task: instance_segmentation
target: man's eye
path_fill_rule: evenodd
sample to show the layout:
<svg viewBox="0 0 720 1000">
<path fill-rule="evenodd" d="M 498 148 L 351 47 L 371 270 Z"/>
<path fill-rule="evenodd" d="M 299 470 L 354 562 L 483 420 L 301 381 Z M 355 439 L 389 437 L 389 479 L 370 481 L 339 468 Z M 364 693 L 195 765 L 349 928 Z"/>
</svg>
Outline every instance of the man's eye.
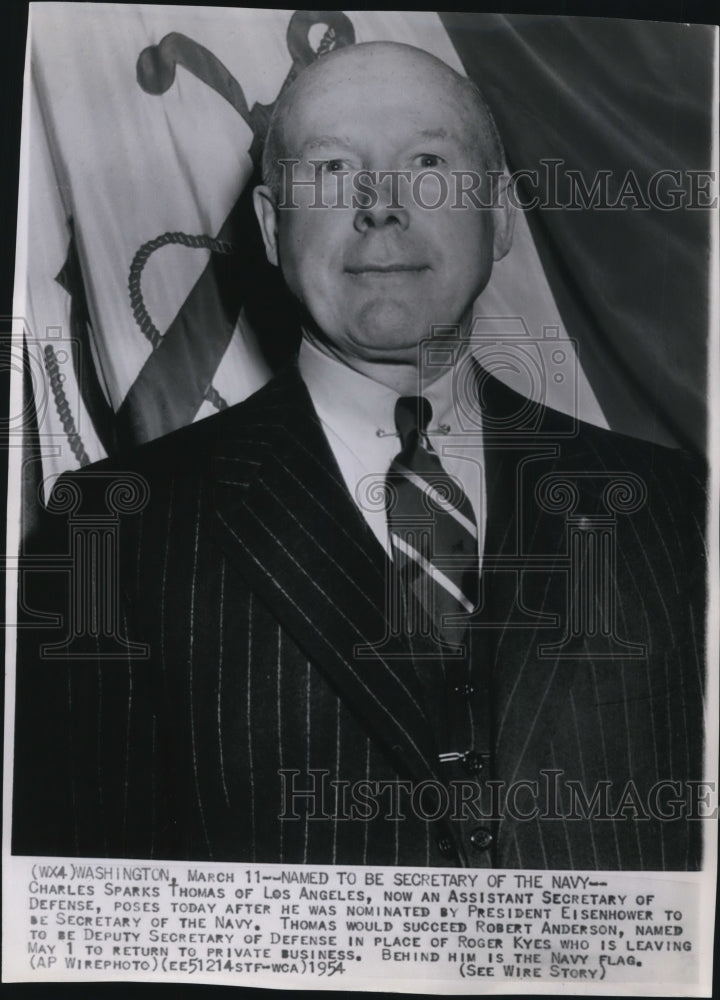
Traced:
<svg viewBox="0 0 720 1000">
<path fill-rule="evenodd" d="M 325 162 L 323 165 L 323 171 L 327 173 L 336 173 L 344 171 L 347 171 L 348 167 L 345 161 L 338 159 L 333 159 Z"/>
<path fill-rule="evenodd" d="M 440 166 L 443 161 L 441 157 L 435 154 L 420 154 L 416 159 L 420 167 L 427 169 Z"/>
</svg>

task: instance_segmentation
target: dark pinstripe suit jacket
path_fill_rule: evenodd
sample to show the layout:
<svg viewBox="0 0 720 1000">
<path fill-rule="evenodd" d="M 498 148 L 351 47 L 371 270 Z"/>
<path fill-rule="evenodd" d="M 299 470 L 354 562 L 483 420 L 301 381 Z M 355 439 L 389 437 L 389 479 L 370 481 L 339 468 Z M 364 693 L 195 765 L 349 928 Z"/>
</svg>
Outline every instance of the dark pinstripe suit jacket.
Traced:
<svg viewBox="0 0 720 1000">
<path fill-rule="evenodd" d="M 404 818 L 388 819 L 386 798 L 376 819 L 337 819 L 336 786 L 327 785 L 325 801 L 295 800 L 296 818 L 278 819 L 283 807 L 281 771 L 295 771 L 296 788 L 309 787 L 311 771 L 327 771 L 327 781 L 423 781 L 439 779 L 428 704 L 402 639 L 392 639 L 372 658 L 357 659 L 356 646 L 375 643 L 385 635 L 386 557 L 347 492 L 303 384 L 292 366 L 243 404 L 140 449 L 123 463 L 104 463 L 72 477 L 82 487 L 84 510 L 94 509 L 97 473 L 126 468 L 146 478 L 151 496 L 143 512 L 120 519 L 121 632 L 149 646 L 149 659 L 42 662 L 36 650 L 57 633 L 21 630 L 16 719 L 14 850 L 19 853 L 263 861 L 623 869 L 697 868 L 701 860 L 698 822 L 637 817 L 657 781 L 702 779 L 704 566 L 702 485 L 687 456 L 584 425 L 525 401 L 489 378 L 483 389 L 488 515 L 481 614 L 472 633 L 474 668 L 486 681 L 485 705 L 494 760 L 487 776 L 497 782 L 539 781 L 540 799 L 516 797 L 514 814 L 491 822 L 494 846 L 478 856 L 468 849 L 468 834 L 477 821 L 426 820 L 401 807 Z M 616 514 L 617 547 L 609 565 L 619 639 L 648 647 L 643 659 L 622 659 L 602 629 L 577 640 L 569 659 L 540 647 L 562 644 L 568 624 L 569 536 L 558 475 L 579 489 L 575 515 L 607 513 L 603 498 L 612 475 L 629 470 L 642 481 L 648 495 L 635 514 Z M 568 818 L 566 781 L 582 782 L 588 796 L 609 781 L 613 818 Z M 556 817 L 519 818 L 542 800 L 542 770 L 558 772 L 560 801 L 548 805 Z M 45 575 L 28 574 L 25 600 L 34 610 L 60 601 Z M 681 786 L 664 786 L 657 805 L 670 815 L 669 792 L 685 794 Z M 52 528 L 59 549 L 68 544 L 63 528 Z"/>
</svg>

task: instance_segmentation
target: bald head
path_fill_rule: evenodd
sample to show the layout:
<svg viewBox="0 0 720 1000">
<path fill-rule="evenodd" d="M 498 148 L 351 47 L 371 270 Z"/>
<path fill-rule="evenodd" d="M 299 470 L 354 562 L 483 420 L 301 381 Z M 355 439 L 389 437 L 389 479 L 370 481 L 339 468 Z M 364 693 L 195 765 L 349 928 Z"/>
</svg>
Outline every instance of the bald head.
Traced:
<svg viewBox="0 0 720 1000">
<path fill-rule="evenodd" d="M 339 360 L 403 391 L 413 383 L 420 341 L 437 325 L 457 327 L 464 337 L 469 332 L 474 301 L 488 283 L 494 263 L 508 253 L 512 236 L 511 216 L 503 198 L 493 198 L 493 187 L 500 189 L 506 178 L 487 176 L 486 169 L 502 170 L 502 151 L 491 116 L 476 88 L 444 63 L 420 49 L 393 43 L 372 43 L 345 48 L 321 57 L 299 76 L 278 102 L 265 149 L 265 183 L 254 190 L 254 202 L 269 261 L 280 267 L 287 286 L 302 308 L 304 335 Z"/>
<path fill-rule="evenodd" d="M 409 45 L 393 42 L 368 42 L 341 48 L 319 58 L 301 73 L 279 98 L 273 113 L 266 138 L 262 162 L 263 181 L 278 198 L 282 183 L 281 159 L 294 159 L 298 154 L 288 127 L 298 110 L 316 102 L 321 106 L 339 83 L 352 82 L 360 91 L 367 90 L 369 103 L 379 90 L 398 89 L 413 94 L 421 82 L 425 93 L 429 85 L 439 101 L 443 101 L 453 108 L 463 121 L 466 142 L 478 169 L 499 171 L 504 169 L 504 154 L 501 141 L 492 115 L 478 87 L 442 61 L 424 50 Z"/>
</svg>

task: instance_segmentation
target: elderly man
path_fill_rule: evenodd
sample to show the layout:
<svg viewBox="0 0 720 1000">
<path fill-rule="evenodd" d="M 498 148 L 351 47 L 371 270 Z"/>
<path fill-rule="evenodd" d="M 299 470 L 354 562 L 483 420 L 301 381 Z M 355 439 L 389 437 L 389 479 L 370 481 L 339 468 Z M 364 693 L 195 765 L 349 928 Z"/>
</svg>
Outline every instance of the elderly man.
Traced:
<svg viewBox="0 0 720 1000">
<path fill-rule="evenodd" d="M 614 869 L 693 868 L 700 864 L 697 781 L 702 778 L 702 495 L 688 457 L 585 425 L 519 398 L 472 359 L 471 307 L 511 242 L 512 222 L 503 182 L 503 154 L 491 116 L 476 88 L 432 56 L 407 46 L 379 42 L 341 50 L 319 59 L 282 96 L 268 134 L 264 180 L 254 197 L 269 260 L 279 267 L 302 312 L 304 336 L 298 359 L 245 403 L 140 449 L 121 466 L 106 463 L 69 479 L 89 511 L 111 474 L 140 476 L 150 489 L 146 508 L 120 520 L 121 632 L 147 650 L 133 659 L 44 664 L 28 656 L 19 668 L 14 845 L 19 852 L 251 861 Z M 29 732 L 22 719 L 42 712 L 46 733 Z"/>
</svg>

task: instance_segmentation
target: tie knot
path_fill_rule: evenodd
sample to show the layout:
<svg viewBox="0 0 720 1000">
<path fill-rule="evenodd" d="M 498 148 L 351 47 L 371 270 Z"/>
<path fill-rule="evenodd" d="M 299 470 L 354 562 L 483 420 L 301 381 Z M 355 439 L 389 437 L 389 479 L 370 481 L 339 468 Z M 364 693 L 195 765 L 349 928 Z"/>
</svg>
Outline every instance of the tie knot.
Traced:
<svg viewBox="0 0 720 1000">
<path fill-rule="evenodd" d="M 401 441 L 401 445 L 403 449 L 415 443 L 417 433 L 424 434 L 432 416 L 432 406 L 426 398 L 421 396 L 399 397 L 396 403 L 395 410 L 395 422 Z"/>
</svg>

